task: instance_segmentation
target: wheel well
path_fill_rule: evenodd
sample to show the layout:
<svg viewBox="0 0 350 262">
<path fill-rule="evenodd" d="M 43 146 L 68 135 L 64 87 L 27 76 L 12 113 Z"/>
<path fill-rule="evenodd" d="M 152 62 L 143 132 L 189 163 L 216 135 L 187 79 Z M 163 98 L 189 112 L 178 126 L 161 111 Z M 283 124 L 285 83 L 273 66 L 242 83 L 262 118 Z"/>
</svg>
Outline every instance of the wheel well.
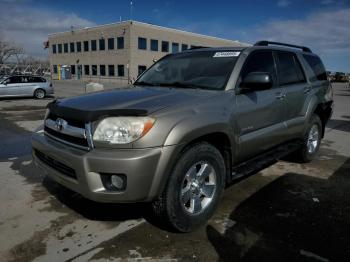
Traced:
<svg viewBox="0 0 350 262">
<path fill-rule="evenodd" d="M 231 177 L 232 169 L 232 153 L 230 140 L 228 136 L 224 133 L 220 132 L 214 132 L 216 133 L 211 133 L 197 138 L 188 143 L 185 147 L 186 149 L 194 144 L 196 144 L 202 142 L 206 142 L 217 148 L 223 157 L 225 163 L 226 171 L 226 182 L 230 182 L 229 181 Z"/>
<path fill-rule="evenodd" d="M 330 117 L 332 112 L 332 109 L 330 104 L 326 103 L 327 104 L 319 104 L 316 108 L 314 112 L 314 114 L 318 115 L 320 117 L 322 124 L 322 137 L 324 137 L 326 124 Z"/>
</svg>

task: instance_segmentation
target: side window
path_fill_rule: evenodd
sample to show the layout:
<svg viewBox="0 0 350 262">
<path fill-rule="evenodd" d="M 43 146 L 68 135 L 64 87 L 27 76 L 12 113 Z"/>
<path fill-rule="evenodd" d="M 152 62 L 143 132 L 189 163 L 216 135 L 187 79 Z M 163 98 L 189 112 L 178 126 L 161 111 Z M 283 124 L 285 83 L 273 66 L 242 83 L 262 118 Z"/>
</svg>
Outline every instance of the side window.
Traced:
<svg viewBox="0 0 350 262">
<path fill-rule="evenodd" d="M 6 80 L 7 85 L 8 84 L 16 84 L 21 82 L 21 81 L 20 77 L 16 76 L 13 76 L 9 78 Z"/>
<path fill-rule="evenodd" d="M 281 85 L 286 85 L 298 83 L 303 82 L 305 82 L 305 78 L 303 74 L 301 69 L 300 64 L 296 64 L 298 63 L 294 54 L 289 52 L 276 52 L 277 56 L 277 67 L 278 71 L 279 83 Z"/>
<path fill-rule="evenodd" d="M 312 69 L 316 76 L 317 80 L 322 81 L 327 80 L 327 74 L 324 66 L 322 62 L 319 57 L 311 55 L 303 55 L 304 58 Z"/>
<path fill-rule="evenodd" d="M 276 76 L 275 65 L 273 56 L 272 51 L 258 51 L 253 53 L 248 57 L 246 62 L 241 72 L 241 75 L 240 80 L 242 81 L 249 73 L 254 72 L 265 72 L 270 74 L 274 84 L 276 81 Z"/>
</svg>

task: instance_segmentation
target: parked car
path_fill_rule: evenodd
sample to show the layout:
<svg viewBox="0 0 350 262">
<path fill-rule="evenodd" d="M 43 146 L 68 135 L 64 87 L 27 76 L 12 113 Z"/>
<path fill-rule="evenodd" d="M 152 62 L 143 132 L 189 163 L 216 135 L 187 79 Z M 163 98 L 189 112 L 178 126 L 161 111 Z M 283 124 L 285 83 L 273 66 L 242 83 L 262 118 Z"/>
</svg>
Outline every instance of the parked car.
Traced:
<svg viewBox="0 0 350 262">
<path fill-rule="evenodd" d="M 51 83 L 44 78 L 39 76 L 25 75 L 14 75 L 10 76 L 5 76 L 0 79 L 0 97 L 14 97 L 21 96 L 19 97 L 29 96 L 33 96 L 34 98 L 41 99 L 48 95 L 53 95 L 54 91 Z"/>
<path fill-rule="evenodd" d="M 303 162 L 310 162 L 316 155 L 325 132 L 325 126 L 332 113 L 333 103 L 331 87 L 321 59 L 308 48 L 273 42 L 261 41 L 250 47 L 200 48 L 166 56 L 145 71 L 130 88 L 95 93 L 76 97 L 57 100 L 49 104 L 44 126 L 34 133 L 32 138 L 33 156 L 36 163 L 45 170 L 52 179 L 89 199 L 100 202 L 151 202 L 154 212 L 171 226 L 182 232 L 190 231 L 208 220 L 220 202 L 225 186 L 238 178 L 266 167 L 284 156 L 293 152 Z"/>
</svg>

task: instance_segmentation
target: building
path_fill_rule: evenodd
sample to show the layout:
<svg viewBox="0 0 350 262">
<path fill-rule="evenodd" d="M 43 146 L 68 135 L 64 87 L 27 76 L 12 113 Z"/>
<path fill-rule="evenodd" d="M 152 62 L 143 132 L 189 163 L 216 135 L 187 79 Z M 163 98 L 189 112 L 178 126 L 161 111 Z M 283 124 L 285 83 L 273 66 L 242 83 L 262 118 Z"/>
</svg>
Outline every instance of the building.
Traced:
<svg viewBox="0 0 350 262">
<path fill-rule="evenodd" d="M 89 81 L 107 81 L 119 84 L 126 84 L 132 82 L 145 70 L 157 60 L 169 53 L 174 53 L 198 46 L 208 46 L 212 47 L 223 46 L 240 46 L 247 45 L 236 41 L 228 40 L 154 25 L 133 21 L 122 22 L 86 28 L 57 33 L 49 35 L 49 47 L 50 45 L 49 57 L 52 75 L 53 79 L 77 78 Z"/>
</svg>

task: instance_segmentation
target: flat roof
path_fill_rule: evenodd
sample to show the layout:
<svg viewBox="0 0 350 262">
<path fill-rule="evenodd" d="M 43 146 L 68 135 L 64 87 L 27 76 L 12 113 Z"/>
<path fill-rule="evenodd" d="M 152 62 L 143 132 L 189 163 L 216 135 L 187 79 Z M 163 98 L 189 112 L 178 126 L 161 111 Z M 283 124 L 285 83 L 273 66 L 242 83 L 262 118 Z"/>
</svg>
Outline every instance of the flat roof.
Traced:
<svg viewBox="0 0 350 262">
<path fill-rule="evenodd" d="M 74 29 L 73 30 L 74 31 L 79 32 L 77 31 L 91 30 L 108 27 L 115 26 L 126 25 L 130 25 L 134 24 L 136 25 L 148 27 L 166 31 L 170 31 L 183 34 L 187 34 L 187 35 L 200 37 L 210 39 L 223 41 L 235 43 L 239 45 L 246 46 L 250 46 L 251 44 L 244 43 L 237 40 L 233 40 L 216 37 L 187 31 L 178 29 L 170 28 L 153 24 L 147 23 L 131 20 L 128 20 L 124 21 L 112 23 L 102 25 L 98 25 L 84 28 Z M 69 30 L 71 31 L 66 31 L 49 34 L 48 36 L 55 36 L 72 32 L 72 30 Z"/>
</svg>

